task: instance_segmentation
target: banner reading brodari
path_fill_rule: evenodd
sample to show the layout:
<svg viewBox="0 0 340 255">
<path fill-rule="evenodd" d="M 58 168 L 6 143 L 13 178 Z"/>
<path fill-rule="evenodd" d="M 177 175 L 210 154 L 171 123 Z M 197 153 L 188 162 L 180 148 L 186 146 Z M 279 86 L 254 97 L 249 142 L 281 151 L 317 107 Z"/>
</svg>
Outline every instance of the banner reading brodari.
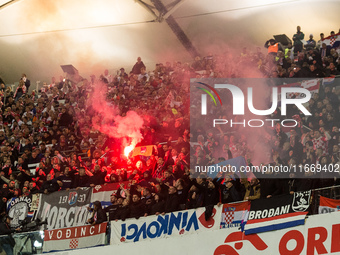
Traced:
<svg viewBox="0 0 340 255">
<path fill-rule="evenodd" d="M 183 211 L 174 212 L 163 215 L 155 215 L 137 219 L 129 219 L 125 221 L 111 222 L 111 244 L 118 244 L 124 242 L 137 242 L 143 240 L 173 236 L 177 236 L 185 234 L 191 234 L 208 229 L 219 229 L 221 214 L 221 207 L 214 206 L 212 217 L 207 221 L 205 219 L 205 208 L 201 208 Z"/>
<path fill-rule="evenodd" d="M 37 214 L 36 213 L 35 219 L 39 219 L 43 221 L 47 220 L 47 229 L 56 229 L 68 227 L 79 226 L 85 225 L 88 218 L 90 218 L 90 213 L 87 209 L 90 203 L 91 193 L 91 188 L 81 188 L 77 190 L 61 191 L 55 192 L 47 195 L 45 194 L 42 195 Z"/>
<path fill-rule="evenodd" d="M 307 213 L 310 205 L 310 201 L 311 191 L 302 191 L 300 192 L 295 192 L 294 195 L 284 195 L 276 196 L 266 199 L 258 199 L 251 202 L 249 214 L 247 221 L 245 225 L 245 235 L 264 232 L 286 228 L 304 224 Z"/>
<path fill-rule="evenodd" d="M 44 239 L 43 250 L 44 252 L 57 251 L 80 248 L 86 248 L 105 244 L 105 236 L 106 232 L 107 222 L 99 224 L 75 227 L 59 229 L 52 230 L 48 230 L 44 231 Z"/>
</svg>

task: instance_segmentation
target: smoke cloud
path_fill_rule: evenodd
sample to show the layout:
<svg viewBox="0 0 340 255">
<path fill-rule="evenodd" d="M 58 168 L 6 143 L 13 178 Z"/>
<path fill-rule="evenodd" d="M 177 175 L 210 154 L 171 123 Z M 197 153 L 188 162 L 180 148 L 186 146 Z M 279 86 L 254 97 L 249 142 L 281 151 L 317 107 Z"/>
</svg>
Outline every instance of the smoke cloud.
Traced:
<svg viewBox="0 0 340 255">
<path fill-rule="evenodd" d="M 121 116 L 118 107 L 114 105 L 107 102 L 106 96 L 107 88 L 105 84 L 97 81 L 94 88 L 94 92 L 89 99 L 88 102 L 94 111 L 97 116 L 96 118 L 92 118 L 92 125 L 95 129 L 108 136 L 114 138 L 122 138 L 124 146 L 132 145 L 134 148 L 143 138 L 141 131 L 142 126 L 143 128 L 144 120 L 134 111 L 128 111 L 125 116 Z"/>
<path fill-rule="evenodd" d="M 251 150 L 244 155 L 250 159 L 254 165 L 258 165 L 262 163 L 269 163 L 271 160 L 271 145 L 267 142 L 270 138 L 271 134 L 271 127 L 249 127 L 247 124 L 248 120 L 253 119 L 263 120 L 266 125 L 272 125 L 264 120 L 268 117 L 255 115 L 248 110 L 247 101 L 247 87 L 253 87 L 253 105 L 256 110 L 264 110 L 269 109 L 271 105 L 267 99 L 271 97 L 272 89 L 265 80 L 266 77 L 262 71 L 264 66 L 268 65 L 270 71 L 273 66 L 266 56 L 267 54 L 265 49 L 254 46 L 249 47 L 237 46 L 233 47 L 225 45 L 210 45 L 209 48 L 204 50 L 208 56 L 213 56 L 215 60 L 215 65 L 210 68 L 213 73 L 209 77 L 222 78 L 239 78 L 237 86 L 242 90 L 245 97 L 245 114 L 241 116 L 232 116 L 232 101 L 222 101 L 226 103 L 221 109 L 221 115 L 230 121 L 231 118 L 233 122 L 239 122 L 246 121 L 246 125 L 235 125 L 237 131 L 229 134 L 238 138 L 245 137 L 247 142 L 247 147 Z M 215 158 L 220 157 L 228 158 L 223 151 L 216 151 Z M 225 81 L 233 81 L 233 79 L 228 79 Z M 235 129 L 228 128 L 233 132 Z M 226 125 L 230 128 L 230 123 Z M 216 129 L 215 134 L 219 133 Z M 228 131 L 225 127 L 223 130 Z M 239 37 L 238 41 L 242 41 Z M 231 93 L 228 95 L 231 97 Z"/>
</svg>

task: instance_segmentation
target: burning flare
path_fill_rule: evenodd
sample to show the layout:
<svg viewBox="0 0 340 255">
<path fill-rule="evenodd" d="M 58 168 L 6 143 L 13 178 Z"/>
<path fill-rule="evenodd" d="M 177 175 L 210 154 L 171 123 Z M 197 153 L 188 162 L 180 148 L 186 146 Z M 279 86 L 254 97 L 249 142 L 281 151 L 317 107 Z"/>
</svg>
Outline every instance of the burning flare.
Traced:
<svg viewBox="0 0 340 255">
<path fill-rule="evenodd" d="M 134 148 L 134 147 L 131 143 L 131 145 L 125 147 L 124 150 L 124 154 L 127 158 L 128 157 L 130 153 Z"/>
</svg>

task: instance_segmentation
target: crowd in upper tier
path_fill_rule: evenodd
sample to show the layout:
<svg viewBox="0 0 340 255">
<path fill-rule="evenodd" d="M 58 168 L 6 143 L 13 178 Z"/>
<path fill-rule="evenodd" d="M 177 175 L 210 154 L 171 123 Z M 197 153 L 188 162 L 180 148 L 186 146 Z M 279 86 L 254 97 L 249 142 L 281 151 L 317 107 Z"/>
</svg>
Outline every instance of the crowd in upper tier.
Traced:
<svg viewBox="0 0 340 255">
<path fill-rule="evenodd" d="M 129 181 L 129 189 L 112 195 L 113 206 L 108 209 L 110 219 L 122 219 L 204 206 L 208 208 L 215 204 L 264 198 L 286 193 L 338 184 L 340 178 L 313 179 L 307 171 L 303 180 L 294 176 L 287 178 L 258 179 L 254 178 L 250 181 L 230 175 L 218 175 L 214 180 L 204 175 L 194 175 L 190 164 L 207 161 L 211 164 L 243 155 L 251 165 L 254 148 L 247 143 L 250 134 L 238 129 L 215 130 L 206 134 L 202 129 L 190 131 L 190 78 L 219 77 L 249 77 L 249 73 L 258 77 L 269 77 L 322 78 L 339 74 L 340 66 L 339 49 L 324 45 L 320 41 L 316 43 L 310 34 L 310 40 L 301 46 L 296 40 L 286 48 L 278 47 L 276 51 L 269 47 L 277 42 L 266 42 L 267 52 L 259 46 L 254 53 L 246 48 L 238 53 L 226 51 L 222 54 L 196 57 L 193 63 L 170 62 L 156 64 L 155 68 L 146 67 L 139 56 L 131 71 L 126 72 L 122 67 L 117 75 L 111 75 L 106 69 L 102 75 L 93 76 L 78 83 L 63 77 L 58 81 L 53 77 L 50 84 L 45 83 L 41 91 L 31 90 L 29 76 L 23 74 L 15 91 L 5 84 L 1 83 L 0 150 L 1 176 L 0 213 L 6 215 L 6 202 L 13 197 L 26 196 L 37 193 L 47 194 L 61 190 Z M 307 118 L 297 109 L 292 109 L 291 115 L 298 115 L 302 124 L 286 133 L 278 126 L 261 137 L 261 142 L 271 145 L 269 165 L 293 165 L 318 163 L 322 165 L 339 164 L 339 91 L 335 82 L 326 86 L 309 101 L 308 108 L 313 115 Z M 98 129 L 103 123 L 102 113 L 98 113 L 89 100 L 98 83 L 107 90 L 104 104 L 109 103 L 124 118 L 130 110 L 143 117 L 144 123 L 140 131 L 143 138 L 136 146 L 154 145 L 152 155 L 148 157 L 133 157 L 124 155 L 124 147 L 128 145 L 122 138 L 112 137 Z M 215 151 L 223 151 L 217 160 Z M 297 33 L 300 41 L 302 32 L 298 29 Z"/>
</svg>

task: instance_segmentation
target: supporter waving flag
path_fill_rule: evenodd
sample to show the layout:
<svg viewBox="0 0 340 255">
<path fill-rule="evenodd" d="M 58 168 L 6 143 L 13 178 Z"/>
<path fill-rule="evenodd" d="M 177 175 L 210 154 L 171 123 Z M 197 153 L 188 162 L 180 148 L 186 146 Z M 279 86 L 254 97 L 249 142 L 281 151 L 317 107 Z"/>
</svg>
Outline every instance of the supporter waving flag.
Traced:
<svg viewBox="0 0 340 255">
<path fill-rule="evenodd" d="M 128 190 L 129 186 L 127 180 L 126 182 L 116 183 L 111 183 L 104 185 L 96 185 L 92 190 L 91 199 L 91 203 L 92 203 L 97 200 L 100 201 L 103 207 L 104 208 L 110 205 L 111 205 L 111 200 L 110 196 L 117 193 L 117 191 L 122 192 L 120 188 L 120 185 L 124 185 Z M 120 196 L 123 194 L 118 194 L 116 195 Z"/>
<path fill-rule="evenodd" d="M 225 161 L 220 162 L 209 167 L 213 170 L 209 173 L 209 177 L 215 178 L 218 172 L 227 172 L 232 173 L 233 177 L 233 179 L 238 176 L 239 177 L 251 179 L 255 177 L 254 173 L 250 171 L 245 171 L 243 170 L 247 167 L 247 163 L 246 160 L 243 156 L 239 156 Z"/>
<path fill-rule="evenodd" d="M 150 145 L 146 146 L 139 146 L 134 148 L 132 153 L 132 157 L 140 155 L 143 156 L 151 156 L 153 152 L 154 145 Z"/>
<path fill-rule="evenodd" d="M 325 42 L 327 46 L 332 46 L 330 47 L 335 48 L 339 46 L 340 44 L 340 33 L 336 33 L 338 34 L 331 35 L 327 37 L 325 37 L 322 41 L 324 44 Z"/>
</svg>

